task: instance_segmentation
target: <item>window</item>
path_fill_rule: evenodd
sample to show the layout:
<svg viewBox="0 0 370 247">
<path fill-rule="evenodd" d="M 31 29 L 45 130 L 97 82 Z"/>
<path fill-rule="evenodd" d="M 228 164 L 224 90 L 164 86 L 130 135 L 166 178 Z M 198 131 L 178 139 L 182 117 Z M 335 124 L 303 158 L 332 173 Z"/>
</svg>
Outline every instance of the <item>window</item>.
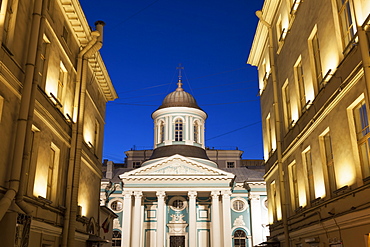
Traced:
<svg viewBox="0 0 370 247">
<path fill-rule="evenodd" d="M 172 210 L 176 211 L 180 211 L 184 210 L 187 206 L 187 202 L 184 197 L 180 196 L 175 196 L 170 199 L 168 204 Z"/>
<path fill-rule="evenodd" d="M 141 167 L 141 162 L 135 162 L 137 161 L 133 162 L 133 168 L 137 168 Z"/>
<path fill-rule="evenodd" d="M 161 121 L 159 127 L 159 143 L 163 143 L 164 141 L 164 133 L 165 135 L 164 123 L 165 122 Z"/>
<path fill-rule="evenodd" d="M 282 23 L 281 16 L 279 16 L 279 18 L 276 24 L 276 31 L 278 42 L 282 41 L 283 40 L 282 35 L 283 37 L 283 32 L 284 32 L 282 27 Z"/>
<path fill-rule="evenodd" d="M 370 132 L 367 112 L 366 105 L 364 99 L 353 109 L 353 113 L 354 119 L 358 146 L 359 150 L 361 166 L 363 178 L 367 178 L 370 177 L 370 148 L 369 150 L 370 142 Z"/>
<path fill-rule="evenodd" d="M 65 26 L 63 28 L 63 32 L 62 36 L 64 40 L 66 43 L 67 44 L 68 44 L 69 32 L 68 28 Z"/>
<path fill-rule="evenodd" d="M 272 135 L 271 122 L 271 118 L 269 113 L 266 119 L 266 134 L 267 150 L 269 155 L 271 155 L 272 151 Z"/>
<path fill-rule="evenodd" d="M 291 126 L 292 122 L 291 110 L 291 106 L 289 90 L 289 87 L 288 80 L 283 87 L 282 92 L 283 96 L 283 100 L 285 119 L 286 127 L 288 130 Z"/>
<path fill-rule="evenodd" d="M 355 27 L 351 11 L 351 7 L 350 2 L 349 0 L 337 0 L 337 7 L 340 26 L 341 32 L 342 41 L 343 49 L 345 49 L 353 38 L 355 33 Z"/>
<path fill-rule="evenodd" d="M 175 141 L 182 141 L 183 139 L 183 121 L 180 119 L 176 119 L 175 124 Z"/>
<path fill-rule="evenodd" d="M 48 173 L 46 181 L 47 182 L 46 199 L 51 200 L 54 198 L 53 194 L 56 184 L 56 182 L 57 174 L 55 174 L 57 170 L 59 159 L 59 154 L 60 152 L 58 148 L 52 143 L 50 149 L 49 158 L 48 169 Z"/>
<path fill-rule="evenodd" d="M 320 53 L 319 42 L 317 34 L 317 32 L 315 32 L 312 37 L 311 40 L 312 53 L 313 59 L 314 71 L 316 80 L 318 87 L 318 91 L 320 91 L 323 87 L 324 86 L 323 81 L 322 69 Z"/>
<path fill-rule="evenodd" d="M 227 162 L 227 168 L 235 168 L 235 162 Z"/>
<path fill-rule="evenodd" d="M 60 101 L 58 102 L 62 102 L 63 96 L 63 92 L 65 85 L 67 77 L 67 71 L 63 63 L 61 61 L 60 63 L 59 74 L 58 78 L 58 82 L 57 99 Z"/>
<path fill-rule="evenodd" d="M 234 200 L 232 202 L 232 208 L 234 211 L 241 212 L 245 210 L 246 208 L 246 202 L 242 200 L 238 199 Z"/>
<path fill-rule="evenodd" d="M 271 201 L 271 207 L 273 210 L 273 216 L 274 222 L 277 218 L 277 194 L 276 185 L 275 181 L 272 181 L 270 185 Z"/>
<path fill-rule="evenodd" d="M 119 231 L 115 230 L 113 231 L 112 240 L 112 247 L 121 247 L 121 232 Z"/>
<path fill-rule="evenodd" d="M 181 209 L 184 205 L 183 201 L 181 200 L 175 200 L 174 202 L 173 200 L 172 206 L 177 209 Z"/>
<path fill-rule="evenodd" d="M 1 123 L 3 109 L 4 105 L 4 99 L 1 95 L 0 98 L 0 121 Z"/>
<path fill-rule="evenodd" d="M 262 65 L 262 70 L 263 80 L 262 78 L 263 82 L 263 87 L 260 89 L 264 90 L 266 88 L 268 80 L 269 75 L 267 71 L 267 68 L 266 61 L 264 58 Z"/>
<path fill-rule="evenodd" d="M 2 41 L 6 48 L 10 49 L 12 44 L 14 34 L 15 26 L 16 16 L 18 5 L 18 0 L 9 0 L 7 8 L 5 15 L 4 26 L 3 33 L 3 37 Z"/>
<path fill-rule="evenodd" d="M 200 143 L 199 142 L 199 125 L 197 121 L 195 121 L 194 124 L 194 142 Z"/>
<path fill-rule="evenodd" d="M 117 201 L 113 201 L 111 204 L 111 209 L 115 211 L 121 211 L 123 208 L 123 203 L 121 201 L 115 200 Z"/>
<path fill-rule="evenodd" d="M 96 121 L 95 119 L 94 134 L 94 139 L 93 141 L 94 151 L 97 156 L 99 149 L 98 151 L 100 136 L 100 124 L 97 119 Z"/>
<path fill-rule="evenodd" d="M 299 105 L 301 110 L 300 111 L 301 113 L 305 111 L 304 107 L 306 106 L 306 98 L 304 81 L 304 77 L 302 65 L 301 60 L 301 58 L 299 58 L 299 59 L 294 67 L 294 73 L 298 91 L 299 96 L 298 94 Z"/>
<path fill-rule="evenodd" d="M 312 163 L 311 150 L 309 149 L 303 153 L 303 160 L 306 167 L 307 175 L 307 179 L 309 190 L 309 197 L 311 201 L 315 199 L 315 186 L 313 174 Z"/>
<path fill-rule="evenodd" d="M 48 49 L 50 42 L 48 38 L 44 35 L 43 41 L 41 45 L 40 52 L 39 63 L 37 67 L 38 73 L 38 82 L 41 88 L 45 88 L 46 77 L 47 65 L 47 61 Z"/>
<path fill-rule="evenodd" d="M 294 210 L 298 208 L 299 206 L 299 197 L 297 173 L 297 166 L 295 162 L 289 166 L 289 173 L 290 177 L 289 177 L 291 194 L 292 208 Z"/>
<path fill-rule="evenodd" d="M 329 184 L 330 191 L 332 192 L 337 189 L 336 186 L 336 181 L 335 172 L 333 155 L 331 138 L 330 133 L 331 132 L 328 132 L 322 136 L 322 145 L 323 143 L 325 161 L 327 166 L 327 169 Z"/>
<path fill-rule="evenodd" d="M 235 231 L 233 238 L 234 238 L 234 247 L 246 247 L 246 233 L 242 230 L 239 230 Z"/>
</svg>

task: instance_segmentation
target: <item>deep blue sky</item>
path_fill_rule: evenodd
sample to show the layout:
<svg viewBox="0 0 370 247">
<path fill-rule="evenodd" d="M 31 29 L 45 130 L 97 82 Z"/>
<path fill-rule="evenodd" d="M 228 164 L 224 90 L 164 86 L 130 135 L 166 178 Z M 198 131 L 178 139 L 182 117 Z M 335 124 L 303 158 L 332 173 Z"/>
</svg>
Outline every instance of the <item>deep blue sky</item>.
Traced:
<svg viewBox="0 0 370 247">
<path fill-rule="evenodd" d="M 176 68 L 180 62 L 184 68 L 183 75 L 184 89 L 195 97 L 199 106 L 209 115 L 206 124 L 206 147 L 221 149 L 239 149 L 244 151 L 243 158 L 250 159 L 263 159 L 260 111 L 258 92 L 257 69 L 246 64 L 258 20 L 254 13 L 262 8 L 263 0 L 213 0 L 189 0 L 185 1 L 175 0 L 79 0 L 91 27 L 98 20 L 103 20 L 106 24 L 104 31 L 104 43 L 101 53 L 119 98 L 107 104 L 103 159 L 107 159 L 122 163 L 125 157 L 124 151 L 134 148 L 139 149 L 151 149 L 153 145 L 153 121 L 150 114 L 157 109 L 166 95 L 175 90 L 178 72 Z"/>
</svg>

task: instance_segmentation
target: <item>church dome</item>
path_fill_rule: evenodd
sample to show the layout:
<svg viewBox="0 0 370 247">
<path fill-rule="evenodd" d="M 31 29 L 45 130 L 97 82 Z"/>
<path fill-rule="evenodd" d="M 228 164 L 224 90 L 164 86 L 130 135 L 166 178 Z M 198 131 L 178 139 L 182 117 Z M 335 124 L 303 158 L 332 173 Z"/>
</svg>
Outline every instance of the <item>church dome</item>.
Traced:
<svg viewBox="0 0 370 247">
<path fill-rule="evenodd" d="M 201 109 L 192 95 L 184 91 L 182 87 L 181 79 L 177 84 L 178 86 L 174 92 L 172 92 L 166 96 L 162 103 L 162 105 L 158 108 L 160 109 L 170 107 L 189 107 L 199 109 Z"/>
</svg>

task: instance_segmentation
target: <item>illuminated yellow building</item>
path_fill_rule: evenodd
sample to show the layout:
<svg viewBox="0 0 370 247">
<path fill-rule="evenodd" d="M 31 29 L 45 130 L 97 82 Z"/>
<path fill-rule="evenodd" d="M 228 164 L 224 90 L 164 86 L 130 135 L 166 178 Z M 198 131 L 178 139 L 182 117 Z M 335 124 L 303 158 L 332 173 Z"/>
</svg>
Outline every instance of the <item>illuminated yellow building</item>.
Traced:
<svg viewBox="0 0 370 247">
<path fill-rule="evenodd" d="M 269 201 L 268 206 L 271 238 L 269 243 L 284 246 L 325 246 L 368 247 L 370 228 L 370 160 L 369 147 L 370 141 L 369 116 L 370 76 L 370 1 L 358 0 L 265 0 L 262 10 L 255 12 L 259 20 L 248 60 L 249 65 L 258 66 L 258 71 L 263 129 L 264 155 L 266 166 L 265 178 Z"/>
<path fill-rule="evenodd" d="M 97 21 L 93 30 L 88 24 L 78 0 L 35 0 L 31 1 L 11 0 L 1 0 L 0 5 L 0 99 L 0 234 L 0 246 L 69 246 L 96 246 L 97 242 L 102 241 L 101 221 L 111 213 L 105 209 L 100 210 L 99 201 L 100 180 L 102 176 L 101 169 L 103 131 L 106 102 L 118 98 L 99 52 L 102 46 L 104 22 Z"/>
</svg>

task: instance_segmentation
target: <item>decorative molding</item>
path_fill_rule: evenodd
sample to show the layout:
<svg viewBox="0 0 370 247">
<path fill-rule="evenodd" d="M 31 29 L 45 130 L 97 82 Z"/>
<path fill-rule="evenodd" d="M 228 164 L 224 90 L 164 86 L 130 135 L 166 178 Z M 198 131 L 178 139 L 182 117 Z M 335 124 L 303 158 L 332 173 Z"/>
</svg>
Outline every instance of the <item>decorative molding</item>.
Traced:
<svg viewBox="0 0 370 247">
<path fill-rule="evenodd" d="M 157 198 L 159 199 L 163 199 L 167 196 L 166 195 L 165 191 L 157 191 L 156 194 Z"/>
<path fill-rule="evenodd" d="M 233 226 L 236 227 L 245 226 L 245 221 L 244 223 L 243 215 L 240 215 L 239 217 L 234 220 Z"/>
<path fill-rule="evenodd" d="M 196 199 L 197 195 L 197 191 L 189 191 L 188 194 L 189 199 Z"/>
<path fill-rule="evenodd" d="M 31 227 L 31 231 L 41 233 L 45 233 L 52 236 L 60 237 L 60 236 L 62 233 L 62 228 L 58 227 L 42 222 L 35 220 L 33 220 L 32 219 L 30 229 Z"/>
</svg>

